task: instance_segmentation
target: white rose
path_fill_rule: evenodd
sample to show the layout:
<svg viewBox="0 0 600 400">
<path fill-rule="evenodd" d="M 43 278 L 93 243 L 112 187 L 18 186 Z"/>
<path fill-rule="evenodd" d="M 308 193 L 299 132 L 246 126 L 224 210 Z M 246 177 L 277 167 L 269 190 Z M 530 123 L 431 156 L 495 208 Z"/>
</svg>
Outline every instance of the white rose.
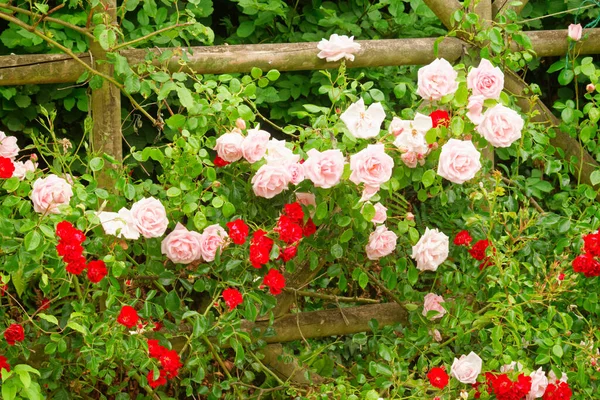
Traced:
<svg viewBox="0 0 600 400">
<path fill-rule="evenodd" d="M 432 229 L 426 228 L 425 232 L 416 245 L 412 247 L 412 253 L 411 257 L 417 261 L 417 269 L 423 271 L 425 270 L 436 271 L 439 265 L 443 263 L 448 256 L 449 248 L 449 237 L 436 229 Z"/>
<path fill-rule="evenodd" d="M 476 383 L 477 378 L 481 371 L 482 367 L 482 359 L 478 355 L 471 351 L 468 356 L 462 355 L 459 360 L 455 358 L 451 368 L 450 374 L 462 383 L 468 384 L 466 383 L 472 384 Z"/>
<path fill-rule="evenodd" d="M 381 125 L 385 119 L 385 112 L 381 104 L 377 102 L 372 104 L 366 109 L 363 98 L 349 106 L 348 108 L 340 117 L 347 127 L 351 135 L 357 138 L 367 139 L 375 137 L 379 135 Z"/>
</svg>

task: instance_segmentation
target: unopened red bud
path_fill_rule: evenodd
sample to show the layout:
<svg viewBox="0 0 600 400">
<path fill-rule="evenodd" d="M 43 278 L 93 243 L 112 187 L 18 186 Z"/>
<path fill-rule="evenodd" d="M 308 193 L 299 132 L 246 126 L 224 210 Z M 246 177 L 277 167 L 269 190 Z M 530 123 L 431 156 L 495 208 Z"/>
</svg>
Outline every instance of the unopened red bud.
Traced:
<svg viewBox="0 0 600 400">
<path fill-rule="evenodd" d="M 430 148 L 433 150 L 439 149 L 438 148 L 439 146 L 437 142 L 433 142 L 435 143 L 430 144 Z"/>
<path fill-rule="evenodd" d="M 34 153 L 30 155 L 30 160 L 34 162 L 35 162 L 39 159 L 38 158 L 37 154 Z"/>
<path fill-rule="evenodd" d="M 558 281 L 559 279 L 560 281 L 564 280 L 565 276 L 565 275 L 564 273 L 560 273 L 558 277 Z"/>
</svg>

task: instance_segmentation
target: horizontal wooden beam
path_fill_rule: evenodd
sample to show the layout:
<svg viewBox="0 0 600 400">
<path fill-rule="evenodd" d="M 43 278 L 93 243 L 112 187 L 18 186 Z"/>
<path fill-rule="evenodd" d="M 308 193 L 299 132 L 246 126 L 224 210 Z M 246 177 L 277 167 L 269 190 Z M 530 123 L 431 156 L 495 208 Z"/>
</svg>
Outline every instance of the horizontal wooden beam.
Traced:
<svg viewBox="0 0 600 400">
<path fill-rule="evenodd" d="M 338 62 L 330 63 L 317 57 L 318 50 L 315 42 L 300 43 L 193 47 L 186 50 L 181 48 L 161 49 L 150 49 L 157 54 L 170 49 L 175 55 L 169 62 L 168 66 L 171 71 L 181 70 L 182 51 L 186 51 L 187 65 L 191 71 L 201 74 L 211 74 L 249 72 L 253 66 L 264 70 L 275 69 L 283 71 L 327 69 L 339 66 Z M 66 83 L 75 82 L 84 71 L 83 67 L 64 54 L 47 54 L 45 55 L 13 55 L 0 57 L 0 86 L 29 84 Z M 353 62 L 347 61 L 347 67 L 374 67 L 404 65 L 426 65 L 435 58 L 434 47 L 437 38 L 420 38 L 359 41 L 361 48 Z M 539 57 L 565 55 L 568 48 L 567 30 L 526 31 L 533 44 L 533 48 Z M 445 38 L 439 45 L 439 56 L 453 62 L 463 54 L 465 43 L 456 38 Z M 581 54 L 600 54 L 600 29 L 589 29 L 584 31 L 588 38 L 578 44 Z M 147 50 L 142 49 L 121 51 L 131 64 L 143 63 Z M 79 57 L 89 64 L 91 60 L 89 54 L 83 54 Z"/>
</svg>

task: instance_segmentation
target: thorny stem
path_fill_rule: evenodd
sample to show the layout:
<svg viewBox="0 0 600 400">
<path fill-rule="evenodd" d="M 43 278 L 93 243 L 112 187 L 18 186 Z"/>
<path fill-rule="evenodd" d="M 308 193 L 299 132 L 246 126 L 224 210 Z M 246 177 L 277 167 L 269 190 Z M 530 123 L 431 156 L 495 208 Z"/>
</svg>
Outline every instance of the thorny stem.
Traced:
<svg viewBox="0 0 600 400">
<path fill-rule="evenodd" d="M 137 43 L 147 40 L 152 37 L 173 29 L 189 26 L 195 24 L 192 22 L 188 22 L 186 23 L 173 25 L 156 31 L 136 39 L 126 42 L 120 44 L 112 48 L 112 51 L 116 51 L 124 47 L 130 46 Z"/>
<path fill-rule="evenodd" d="M 368 304 L 376 304 L 381 303 L 381 301 L 372 299 L 357 297 L 358 296 L 350 297 L 331 295 L 315 292 L 300 290 L 293 288 L 284 288 L 283 290 L 290 293 L 294 293 L 299 296 L 312 297 L 326 300 L 330 300 L 336 302 L 350 302 Z"/>
</svg>

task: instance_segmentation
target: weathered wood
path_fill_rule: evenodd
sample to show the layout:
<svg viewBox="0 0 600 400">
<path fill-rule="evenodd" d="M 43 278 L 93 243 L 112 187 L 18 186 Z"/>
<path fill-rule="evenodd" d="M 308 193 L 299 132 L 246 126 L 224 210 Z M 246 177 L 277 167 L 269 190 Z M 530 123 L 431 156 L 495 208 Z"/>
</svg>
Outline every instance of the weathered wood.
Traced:
<svg viewBox="0 0 600 400">
<path fill-rule="evenodd" d="M 121 94 L 120 89 L 108 81 L 104 80 L 102 87 L 91 91 L 91 112 L 93 123 L 92 139 L 91 141 L 93 152 L 97 154 L 107 153 L 118 161 L 122 160 L 121 106 Z M 109 76 L 113 76 L 113 65 L 107 62 L 107 54 L 97 41 L 90 41 L 90 52 L 93 58 L 93 67 L 104 74 Z M 104 169 L 97 177 L 99 186 L 106 188 L 113 188 L 113 183 Z M 108 0 L 105 4 L 108 8 L 106 12 L 112 21 L 116 23 L 116 0 Z"/>
<path fill-rule="evenodd" d="M 258 336 L 268 343 L 282 343 L 297 340 L 351 334 L 361 332 L 371 331 L 367 323 L 372 319 L 377 320 L 379 327 L 400 323 L 404 325 L 408 324 L 408 313 L 406 309 L 395 303 L 385 303 L 383 304 L 367 305 L 355 307 L 340 308 L 295 314 L 288 314 L 273 321 L 272 327 L 275 332 L 275 336 Z M 269 321 L 259 321 L 255 322 L 242 322 L 242 329 L 251 332 L 257 330 L 264 333 L 269 326 Z"/>
<path fill-rule="evenodd" d="M 455 21 L 452 19 L 453 13 L 462 8 L 462 5 L 456 0 L 424 0 L 424 2 L 434 13 L 446 27 L 446 28 L 451 29 Z"/>
</svg>

